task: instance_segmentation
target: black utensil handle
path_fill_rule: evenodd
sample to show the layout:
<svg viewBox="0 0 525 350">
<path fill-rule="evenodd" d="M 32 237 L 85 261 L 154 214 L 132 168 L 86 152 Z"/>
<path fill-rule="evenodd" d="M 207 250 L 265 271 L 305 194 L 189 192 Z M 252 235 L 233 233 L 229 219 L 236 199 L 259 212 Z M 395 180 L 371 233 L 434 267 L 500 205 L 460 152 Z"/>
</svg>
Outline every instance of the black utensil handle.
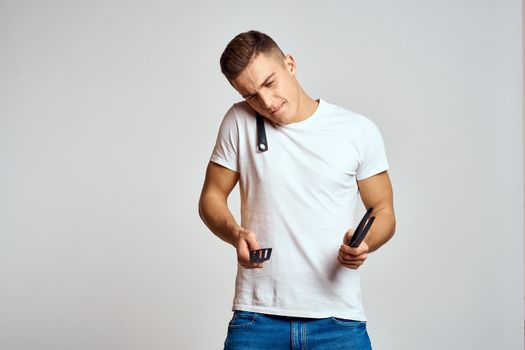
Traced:
<svg viewBox="0 0 525 350">
<path fill-rule="evenodd" d="M 375 219 L 375 217 L 371 217 L 364 228 L 364 229 L 358 232 L 356 231 L 350 240 L 349 245 L 352 247 L 358 247 L 364 239 L 366 236 Z"/>
<path fill-rule="evenodd" d="M 348 245 L 353 246 L 354 243 L 357 238 L 365 228 L 366 222 L 367 224 L 368 219 L 372 212 L 373 211 L 373 207 L 369 208 L 368 208 L 362 219 L 360 221 L 352 237 L 348 242 Z"/>
<path fill-rule="evenodd" d="M 371 214 L 373 210 L 373 208 L 368 208 L 366 212 L 361 220 L 358 225 L 354 233 L 354 234 L 360 232 L 364 229 L 366 222 L 367 224 L 368 219 Z"/>
<path fill-rule="evenodd" d="M 270 259 L 272 251 L 272 248 L 265 248 L 261 249 L 255 250 L 250 251 L 250 262 L 254 263 L 258 263 L 266 261 Z"/>
</svg>

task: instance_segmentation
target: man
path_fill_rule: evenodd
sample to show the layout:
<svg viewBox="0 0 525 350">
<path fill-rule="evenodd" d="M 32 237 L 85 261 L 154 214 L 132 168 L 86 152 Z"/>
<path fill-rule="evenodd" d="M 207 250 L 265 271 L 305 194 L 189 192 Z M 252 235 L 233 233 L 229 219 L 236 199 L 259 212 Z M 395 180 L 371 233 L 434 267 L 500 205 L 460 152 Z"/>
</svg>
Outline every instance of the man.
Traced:
<svg viewBox="0 0 525 350">
<path fill-rule="evenodd" d="M 367 118 L 320 99 L 314 100 L 306 94 L 296 78 L 296 61 L 290 54 L 285 55 L 270 37 L 256 30 L 238 34 L 227 46 L 220 59 L 222 73 L 245 100 L 234 104 L 224 116 L 207 170 L 199 204 L 199 215 L 211 231 L 236 249 L 238 266 L 232 319 L 229 324 L 224 349 L 371 349 L 361 300 L 358 270 L 368 256 L 391 238 L 395 230 L 392 188 L 387 171 L 388 165 L 380 132 L 374 123 Z M 354 231 L 352 227 L 355 221 L 353 214 L 359 193 L 366 208 L 373 208 L 374 223 L 363 242 L 355 249 L 346 244 Z M 227 198 L 238 181 L 240 185 L 241 201 L 241 225 L 237 223 L 228 208 Z M 256 112 L 263 116 L 267 139 L 267 149 L 258 146 Z M 273 248 L 271 258 L 263 262 L 250 262 L 249 252 L 261 248 Z"/>
</svg>

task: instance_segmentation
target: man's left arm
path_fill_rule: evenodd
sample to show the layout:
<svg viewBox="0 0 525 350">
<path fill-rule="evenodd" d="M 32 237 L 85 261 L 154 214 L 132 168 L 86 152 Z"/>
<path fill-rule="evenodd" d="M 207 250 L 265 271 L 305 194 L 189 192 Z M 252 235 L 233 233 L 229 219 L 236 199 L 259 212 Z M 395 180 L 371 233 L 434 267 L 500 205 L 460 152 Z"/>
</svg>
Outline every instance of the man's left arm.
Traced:
<svg viewBox="0 0 525 350">
<path fill-rule="evenodd" d="M 353 229 L 348 230 L 343 239 L 343 243 L 340 248 L 338 258 L 339 262 L 343 265 L 352 269 L 356 269 L 363 264 L 367 257 L 368 253 L 375 251 L 384 244 L 394 235 L 396 224 L 395 215 L 393 205 L 393 190 L 387 170 L 383 172 L 359 181 L 358 184 L 361 198 L 366 208 L 374 208 L 370 216 L 375 216 L 374 222 L 362 243 L 354 249 L 346 244 L 355 230 Z"/>
<path fill-rule="evenodd" d="M 388 172 L 385 171 L 357 182 L 358 184 L 361 198 L 366 208 L 374 208 L 370 216 L 375 216 L 374 222 L 364 241 L 368 244 L 369 253 L 375 251 L 384 244 L 394 235 L 396 223 L 393 202 L 393 191 Z"/>
</svg>

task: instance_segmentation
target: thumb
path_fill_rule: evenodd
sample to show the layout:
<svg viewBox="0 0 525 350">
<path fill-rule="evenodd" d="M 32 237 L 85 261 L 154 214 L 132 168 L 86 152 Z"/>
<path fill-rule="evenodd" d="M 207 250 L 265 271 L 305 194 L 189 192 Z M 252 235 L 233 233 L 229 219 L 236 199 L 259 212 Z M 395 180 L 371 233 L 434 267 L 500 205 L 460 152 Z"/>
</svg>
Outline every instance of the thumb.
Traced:
<svg viewBox="0 0 525 350">
<path fill-rule="evenodd" d="M 255 233 L 251 232 L 249 232 L 249 233 L 246 237 L 246 241 L 248 245 L 249 250 L 255 250 L 260 249 L 260 247 L 258 241 L 257 241 Z"/>
<path fill-rule="evenodd" d="M 350 228 L 346 233 L 344 237 L 343 242 L 344 244 L 348 244 L 349 241 L 353 235 L 353 234 L 355 231 L 355 229 L 354 228 Z"/>
</svg>

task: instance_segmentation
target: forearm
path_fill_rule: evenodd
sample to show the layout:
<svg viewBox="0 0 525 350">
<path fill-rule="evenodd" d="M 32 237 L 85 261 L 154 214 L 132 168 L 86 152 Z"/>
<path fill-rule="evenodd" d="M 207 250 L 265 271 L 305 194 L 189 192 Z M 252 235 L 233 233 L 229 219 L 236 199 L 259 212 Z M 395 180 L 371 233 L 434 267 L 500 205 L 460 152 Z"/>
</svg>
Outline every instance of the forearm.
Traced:
<svg viewBox="0 0 525 350">
<path fill-rule="evenodd" d="M 372 216 L 375 216 L 374 222 L 370 230 L 366 236 L 365 241 L 369 247 L 369 252 L 372 252 L 378 249 L 390 239 L 394 235 L 396 223 L 395 219 L 395 215 L 392 209 L 380 209 L 372 213 Z"/>
<path fill-rule="evenodd" d="M 211 193 L 207 194 L 203 194 L 200 199 L 199 204 L 199 215 L 208 228 L 218 237 L 224 241 L 234 246 L 240 228 L 228 207 L 226 198 L 222 198 L 221 196 Z"/>
</svg>

